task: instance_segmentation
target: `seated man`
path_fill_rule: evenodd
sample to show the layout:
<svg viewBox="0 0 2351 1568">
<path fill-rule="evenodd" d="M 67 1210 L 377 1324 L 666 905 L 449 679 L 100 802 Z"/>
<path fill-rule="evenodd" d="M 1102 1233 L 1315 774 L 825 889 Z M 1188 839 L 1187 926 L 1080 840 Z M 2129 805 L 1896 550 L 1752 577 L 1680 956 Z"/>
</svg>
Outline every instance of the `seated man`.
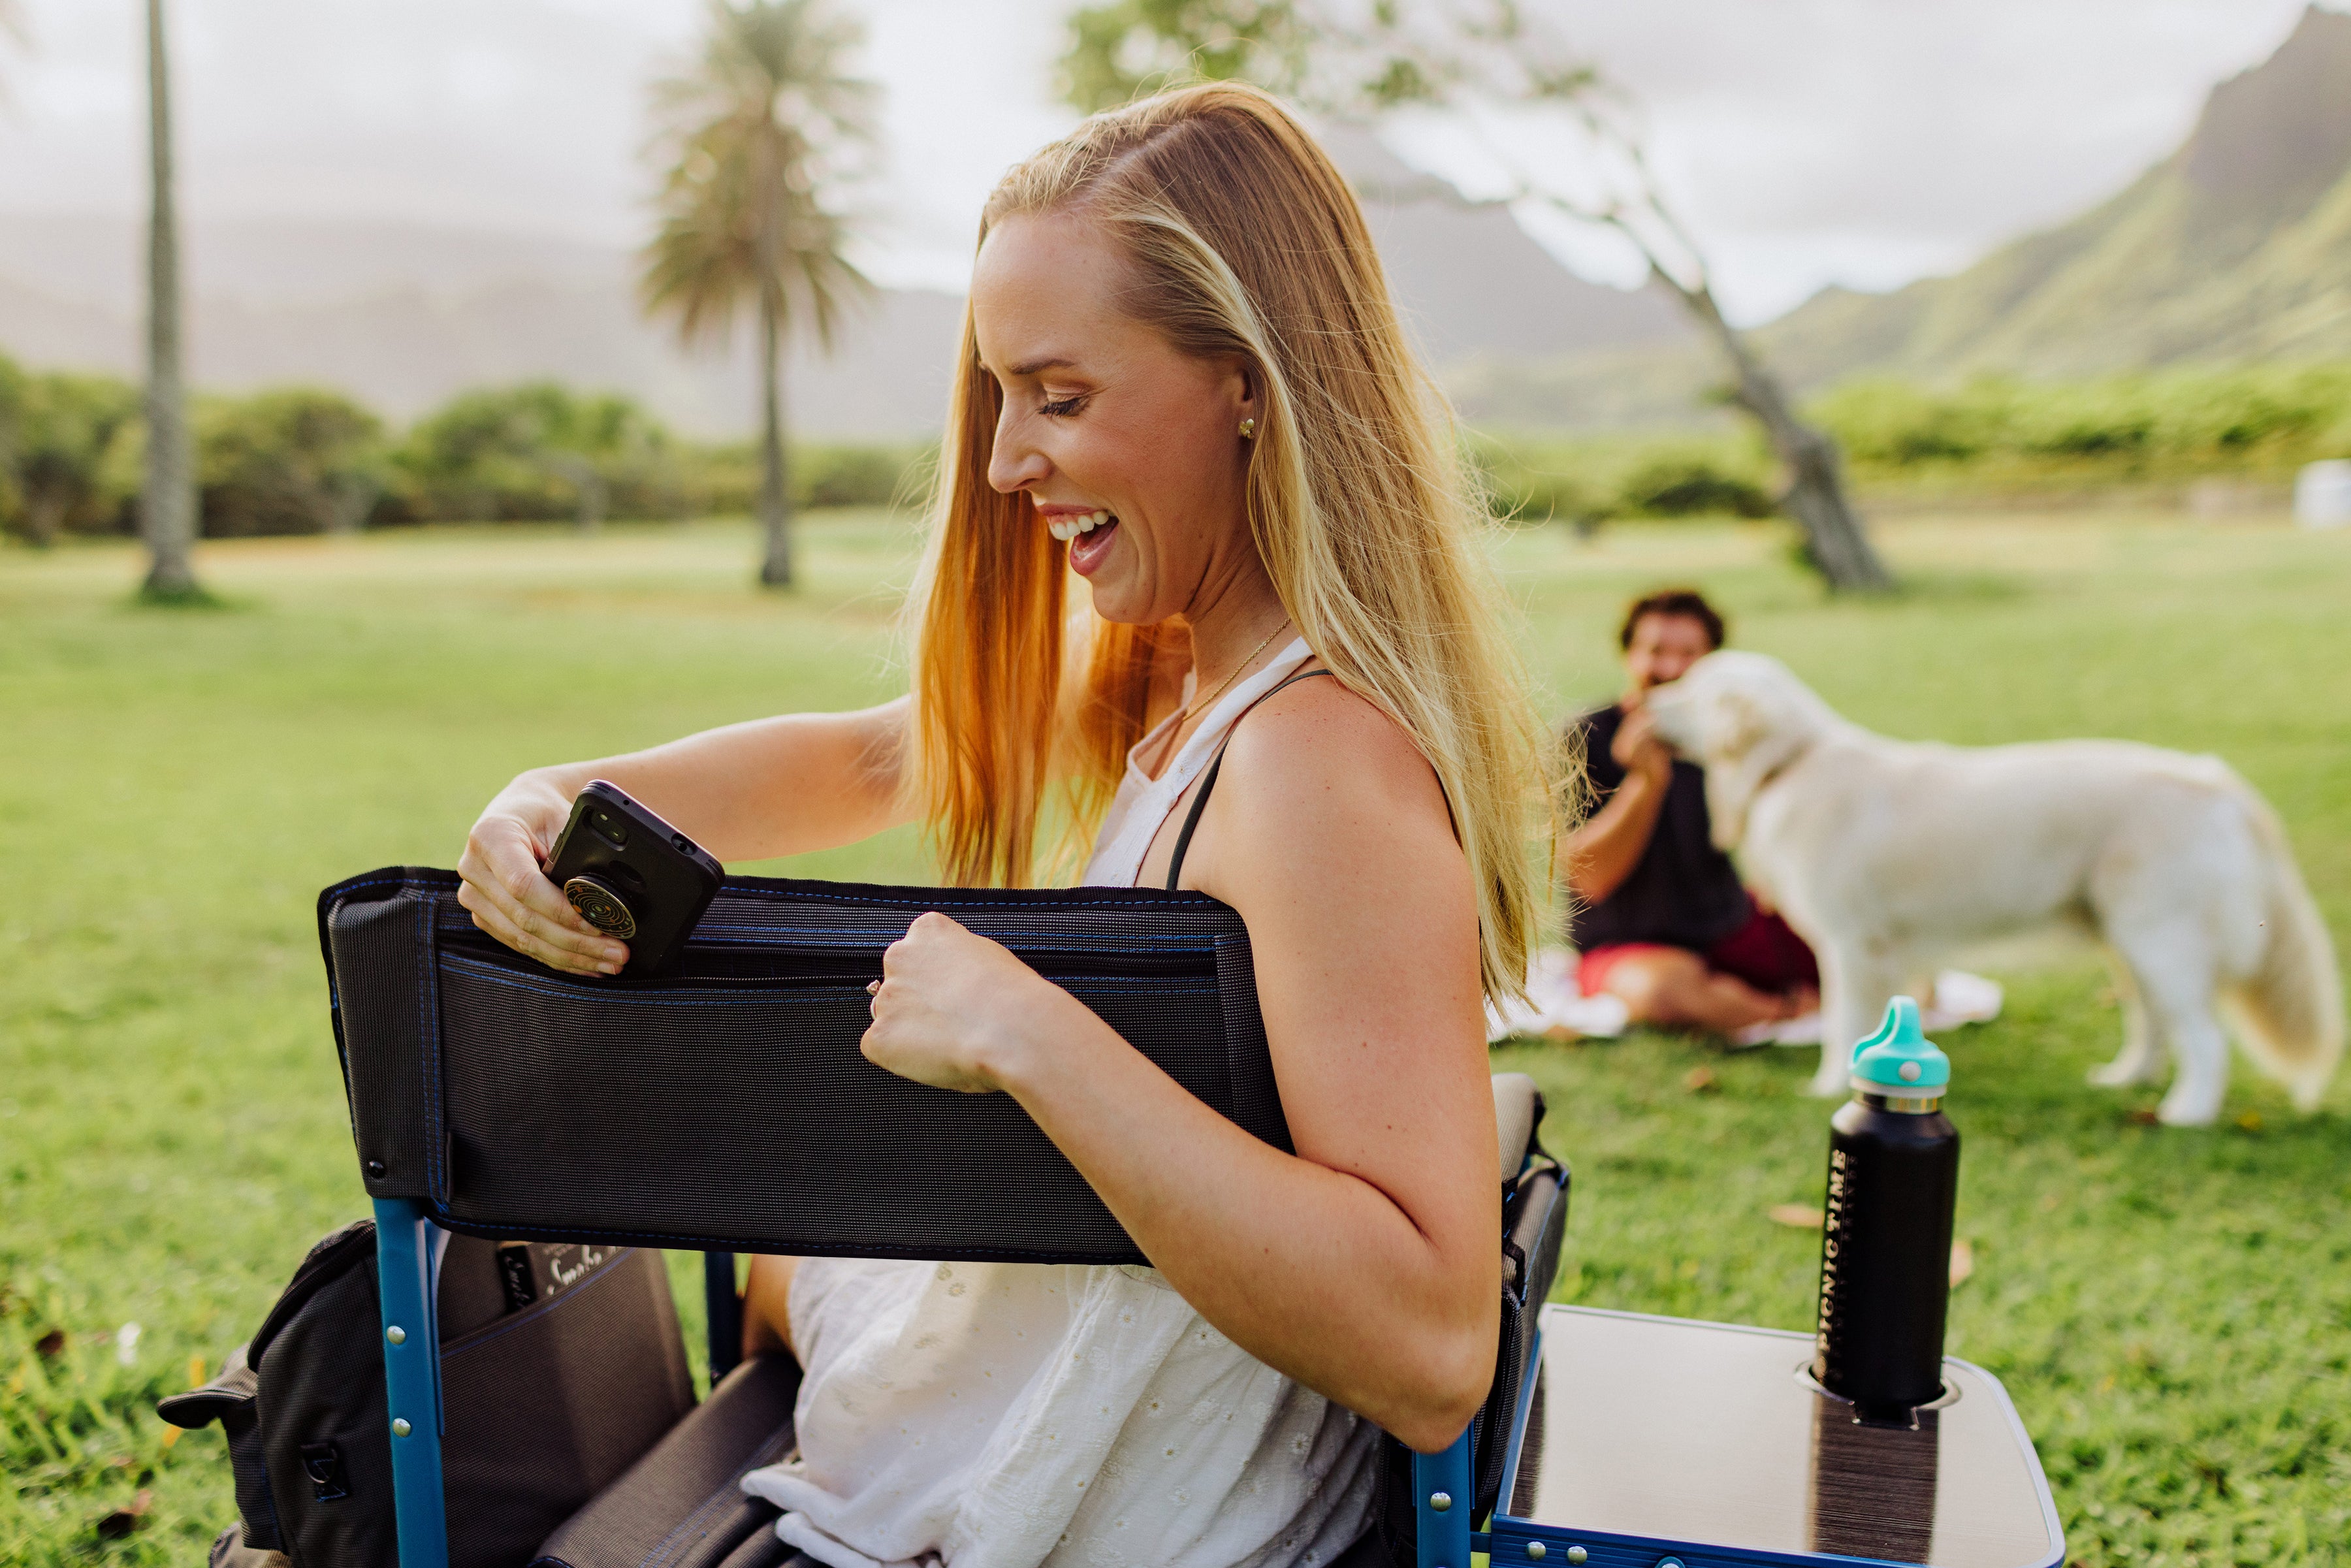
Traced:
<svg viewBox="0 0 2351 1568">
<path fill-rule="evenodd" d="M 1613 994 L 1625 1003 L 1632 1021 L 1735 1035 L 1810 1013 L 1817 1009 L 1819 976 L 1813 952 L 1778 915 L 1759 907 L 1729 859 L 1713 844 L 1701 768 L 1674 757 L 1655 736 L 1644 699 L 1652 687 L 1677 678 L 1724 640 L 1723 619 L 1698 591 L 1677 590 L 1653 593 L 1632 603 L 1619 630 L 1628 685 L 1619 701 L 1578 718 L 1596 810 L 1560 848 L 1557 867 L 1575 898 L 1570 936 L 1581 955 L 1578 980 L 1583 995 Z"/>
</svg>

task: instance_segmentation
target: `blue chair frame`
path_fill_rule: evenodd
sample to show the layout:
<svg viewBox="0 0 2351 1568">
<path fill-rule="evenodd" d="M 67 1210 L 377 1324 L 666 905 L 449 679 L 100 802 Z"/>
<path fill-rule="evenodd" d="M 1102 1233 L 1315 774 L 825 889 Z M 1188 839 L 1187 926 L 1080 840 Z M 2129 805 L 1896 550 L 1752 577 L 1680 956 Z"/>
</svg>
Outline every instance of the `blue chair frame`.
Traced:
<svg viewBox="0 0 2351 1568">
<path fill-rule="evenodd" d="M 447 1528 L 442 1481 L 443 1422 L 433 1274 L 432 1221 L 423 1204 L 415 1200 L 379 1198 L 374 1203 L 400 1568 L 448 1568 Z M 1468 1429 L 1438 1453 L 1413 1456 L 1417 1568 L 1469 1568 L 1471 1552 L 1487 1549 L 1483 1532 L 1473 1531 L 1473 1442 Z M 714 1381 L 733 1366 L 739 1337 L 739 1300 L 735 1294 L 733 1253 L 705 1253 L 705 1291 L 712 1303 L 710 1356 Z M 1510 1441 L 1515 1454 L 1534 1381 L 1523 1379 Z"/>
</svg>

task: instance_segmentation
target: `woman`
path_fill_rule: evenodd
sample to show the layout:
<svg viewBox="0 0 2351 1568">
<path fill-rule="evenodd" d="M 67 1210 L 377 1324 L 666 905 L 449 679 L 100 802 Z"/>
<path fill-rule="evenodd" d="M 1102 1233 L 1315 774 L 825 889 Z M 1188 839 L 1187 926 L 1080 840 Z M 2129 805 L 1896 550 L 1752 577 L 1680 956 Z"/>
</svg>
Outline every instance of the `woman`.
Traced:
<svg viewBox="0 0 2351 1568">
<path fill-rule="evenodd" d="M 1008 175 L 986 207 L 926 560 L 913 602 L 913 693 L 876 709 L 740 724 L 635 755 L 525 773 L 489 806 L 466 845 L 463 897 L 484 929 L 559 968 L 613 973 L 626 950 L 584 925 L 538 871 L 575 791 L 592 776 L 612 779 L 728 861 L 802 852 L 922 819 L 957 883 L 1019 883 L 1029 876 L 1050 792 L 1079 832 L 1098 828 L 1085 882 L 1195 887 L 1243 915 L 1295 1156 L 1259 1144 L 1190 1097 L 1072 998 L 941 914 L 924 915 L 888 953 L 864 1052 L 916 1082 L 1017 1097 L 1154 1260 L 1154 1269 L 758 1259 L 747 1291 L 747 1349 L 789 1346 L 803 1364 L 797 1458 L 746 1481 L 783 1506 L 782 1536 L 825 1563 L 1115 1562 L 1204 1567 L 1330 1562 L 1368 1524 L 1376 1424 L 1425 1451 L 1452 1441 L 1480 1404 L 1495 1364 L 1498 1288 L 1493 1128 L 1483 1043 L 1482 995 L 1516 989 L 1533 928 L 1533 864 L 1524 849 L 1543 741 L 1505 644 L 1506 612 L 1478 556 L 1476 509 L 1438 402 L 1406 350 L 1358 206 L 1329 160 L 1274 101 L 1247 88 L 1210 84 L 1095 118 Z M 1085 580 L 1092 606 L 1064 616 L 1069 571 Z"/>
</svg>

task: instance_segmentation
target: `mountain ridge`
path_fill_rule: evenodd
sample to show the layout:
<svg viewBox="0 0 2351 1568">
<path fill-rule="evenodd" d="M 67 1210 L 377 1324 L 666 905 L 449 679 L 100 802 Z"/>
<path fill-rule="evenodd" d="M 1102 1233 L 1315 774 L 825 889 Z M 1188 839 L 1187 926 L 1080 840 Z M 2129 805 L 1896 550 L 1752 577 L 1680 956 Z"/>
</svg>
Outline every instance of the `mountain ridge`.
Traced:
<svg viewBox="0 0 2351 1568">
<path fill-rule="evenodd" d="M 2188 140 L 2114 196 L 2070 221 L 2011 242 L 1958 275 L 1918 281 L 1885 296 L 1828 289 L 1755 335 L 1792 382 L 1808 387 L 1862 372 L 1946 380 L 1988 371 L 2032 376 L 2095 374 L 2195 361 L 2351 357 L 2351 16 L 2311 6 L 2271 57 L 2213 88 Z"/>
<path fill-rule="evenodd" d="M 637 309 L 632 252 L 543 235 L 381 222 L 197 216 L 185 225 L 191 380 L 202 391 L 236 392 L 297 382 L 340 388 L 398 421 L 412 418 L 465 387 L 542 378 L 629 393 L 683 432 L 700 437 L 742 436 L 757 427 L 756 382 L 747 340 L 692 354 Z M 1557 356 L 1668 345 L 1690 335 L 1677 308 L 1655 291 L 1624 291 L 1576 279 L 1498 210 L 1468 212 L 1432 202 L 1400 207 L 1374 202 L 1367 212 L 1409 334 L 1438 368 L 1500 351 Z M 137 374 L 141 362 L 139 225 L 127 216 L 0 214 L 0 350 L 33 366 Z M 825 439 L 921 438 L 938 434 L 963 307 L 960 295 L 886 287 L 846 319 L 831 356 L 798 345 L 787 356 L 788 415 L 796 433 Z M 1366 133 L 1340 127 L 1326 136 L 1343 166 L 1376 185 L 1398 186 L 1404 168 Z"/>
</svg>

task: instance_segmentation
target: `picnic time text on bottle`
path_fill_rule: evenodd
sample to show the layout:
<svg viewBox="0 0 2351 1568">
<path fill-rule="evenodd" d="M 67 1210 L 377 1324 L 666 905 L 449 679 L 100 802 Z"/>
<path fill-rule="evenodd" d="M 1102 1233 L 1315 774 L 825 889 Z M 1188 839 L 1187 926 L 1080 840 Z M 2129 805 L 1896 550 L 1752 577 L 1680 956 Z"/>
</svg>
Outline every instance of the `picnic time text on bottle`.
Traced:
<svg viewBox="0 0 2351 1568">
<path fill-rule="evenodd" d="M 1853 1402 L 1860 1420 L 1910 1422 L 1912 1410 L 1939 1397 L 1959 1145 L 1958 1132 L 1938 1107 L 1949 1082 L 1949 1060 L 1921 1034 L 1917 1004 L 1907 997 L 1894 998 L 1879 1030 L 1856 1045 L 1852 1072 L 1853 1099 L 1833 1116 L 1813 1376 L 1829 1393 Z"/>
</svg>

